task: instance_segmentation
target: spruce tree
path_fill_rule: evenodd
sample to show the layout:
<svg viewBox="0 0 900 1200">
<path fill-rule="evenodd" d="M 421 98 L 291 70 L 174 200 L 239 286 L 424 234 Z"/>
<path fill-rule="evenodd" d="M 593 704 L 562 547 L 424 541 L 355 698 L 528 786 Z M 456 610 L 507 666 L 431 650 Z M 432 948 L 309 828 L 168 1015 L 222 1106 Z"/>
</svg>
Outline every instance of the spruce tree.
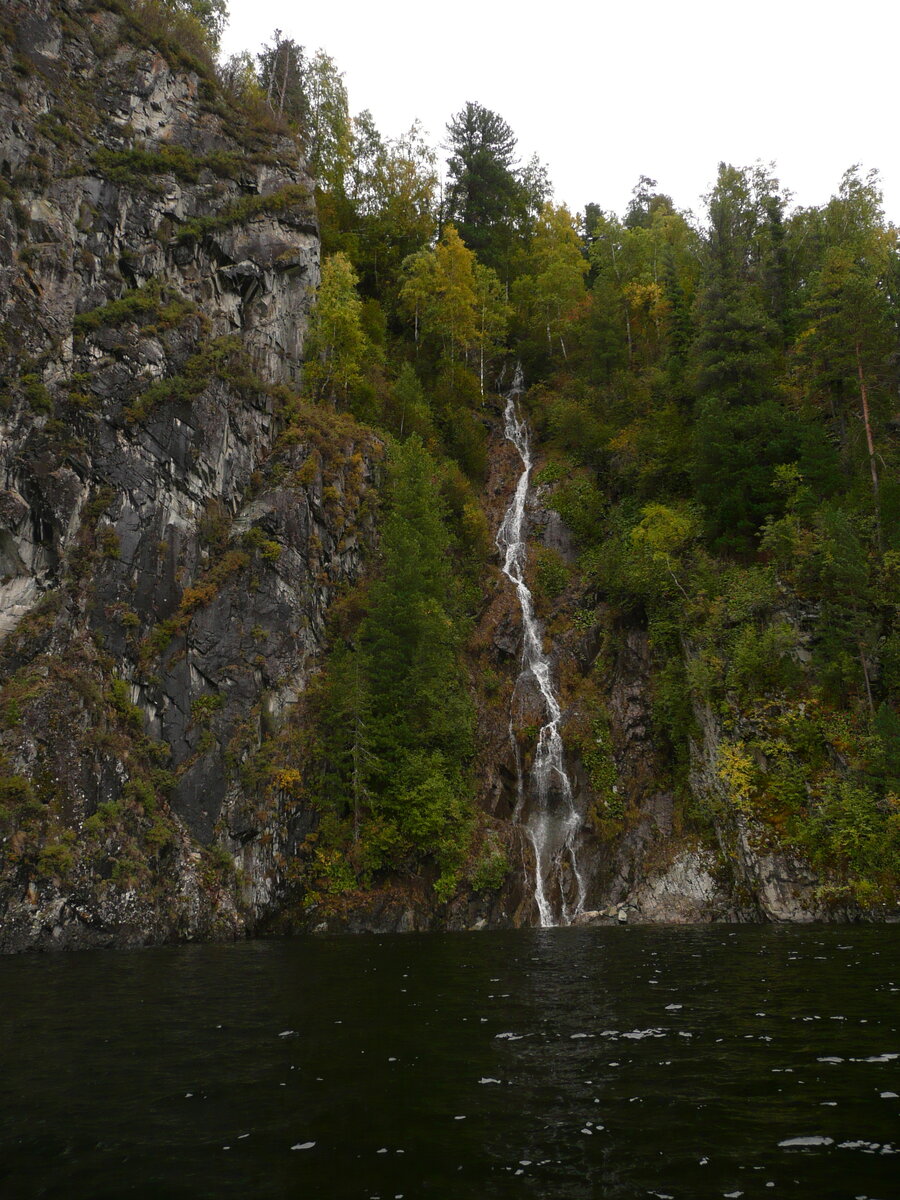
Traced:
<svg viewBox="0 0 900 1200">
<path fill-rule="evenodd" d="M 706 531 L 714 548 L 743 555 L 755 552 L 757 535 L 763 523 L 779 510 L 780 498 L 773 484 L 775 466 L 797 459 L 798 435 L 795 416 L 781 401 L 776 390 L 780 329 L 767 313 L 760 267 L 761 258 L 759 180 L 722 163 L 717 184 L 710 198 L 710 228 L 706 251 L 706 285 L 699 308 L 699 327 L 694 349 L 694 385 L 697 398 L 693 464 L 696 493 L 706 509 Z"/>
<path fill-rule="evenodd" d="M 373 752 L 377 756 L 372 807 L 381 818 L 390 822 L 409 846 L 435 856 L 447 886 L 454 879 L 468 840 L 470 808 L 467 768 L 473 754 L 473 712 L 460 659 L 462 629 L 451 557 L 451 543 L 433 461 L 416 435 L 393 449 L 391 467 L 391 508 L 382 528 L 380 576 L 371 589 L 371 605 L 361 630 L 372 701 Z"/>
<path fill-rule="evenodd" d="M 498 114 L 470 101 L 448 124 L 449 151 L 445 218 L 455 225 L 466 245 L 475 252 L 483 263 L 495 269 L 503 280 L 508 280 L 516 219 L 525 201 L 516 170 L 516 138 L 508 124 Z"/>
</svg>

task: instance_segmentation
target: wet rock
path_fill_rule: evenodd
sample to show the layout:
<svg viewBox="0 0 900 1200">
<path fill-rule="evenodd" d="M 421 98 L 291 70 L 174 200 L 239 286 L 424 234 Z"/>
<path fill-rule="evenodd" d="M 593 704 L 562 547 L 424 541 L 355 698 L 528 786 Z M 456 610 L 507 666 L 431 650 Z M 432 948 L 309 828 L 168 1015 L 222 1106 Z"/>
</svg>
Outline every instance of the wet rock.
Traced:
<svg viewBox="0 0 900 1200">
<path fill-rule="evenodd" d="M 599 910 L 588 910 L 580 913 L 573 919 L 573 924 L 577 926 L 587 926 L 601 924 L 605 921 L 606 914 Z"/>
<path fill-rule="evenodd" d="M 543 545 L 547 548 L 556 552 L 567 563 L 571 565 L 576 561 L 576 555 L 573 540 L 570 532 L 558 512 L 552 509 L 544 509 L 546 514 L 541 539 Z"/>
<path fill-rule="evenodd" d="M 509 657 L 519 656 L 521 652 L 522 636 L 521 628 L 516 626 L 512 619 L 508 619 L 496 628 L 492 640 L 492 645 L 501 655 Z"/>
<path fill-rule="evenodd" d="M 22 496 L 14 489 L 0 491 L 0 527 L 5 531 L 11 532 L 21 525 L 29 510 L 29 506 Z"/>
</svg>

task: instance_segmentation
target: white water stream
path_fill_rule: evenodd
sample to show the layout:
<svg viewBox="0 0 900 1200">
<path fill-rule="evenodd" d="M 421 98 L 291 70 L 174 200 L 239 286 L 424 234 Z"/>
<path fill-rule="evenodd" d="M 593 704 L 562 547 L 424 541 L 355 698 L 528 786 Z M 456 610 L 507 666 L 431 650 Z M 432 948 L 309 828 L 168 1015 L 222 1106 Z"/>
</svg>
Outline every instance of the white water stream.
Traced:
<svg viewBox="0 0 900 1200">
<path fill-rule="evenodd" d="M 580 822 L 564 760 L 564 749 L 560 731 L 561 709 L 553 688 L 549 660 L 543 649 L 543 632 L 535 615 L 532 595 L 524 580 L 527 549 L 523 532 L 525 508 L 532 466 L 527 425 L 518 408 L 518 399 L 523 389 L 521 369 L 517 369 L 511 390 L 507 394 L 504 415 L 504 434 L 515 446 L 523 465 L 514 496 L 498 531 L 496 543 L 502 557 L 502 570 L 516 588 L 522 614 L 523 634 L 522 669 L 516 687 L 532 677 L 543 699 L 547 720 L 539 731 L 528 792 L 523 785 L 519 751 L 511 721 L 510 734 L 515 753 L 519 792 L 515 819 L 525 814 L 524 828 L 535 853 L 534 896 L 542 928 L 569 924 L 584 908 L 586 884 L 577 863 L 576 836 Z"/>
</svg>

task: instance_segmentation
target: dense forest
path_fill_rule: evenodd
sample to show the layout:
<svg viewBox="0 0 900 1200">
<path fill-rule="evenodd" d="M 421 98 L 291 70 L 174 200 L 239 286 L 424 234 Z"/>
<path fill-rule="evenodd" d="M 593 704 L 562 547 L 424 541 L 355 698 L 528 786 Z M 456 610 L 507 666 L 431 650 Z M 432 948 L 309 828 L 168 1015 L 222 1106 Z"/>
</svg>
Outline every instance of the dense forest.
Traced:
<svg viewBox="0 0 900 1200">
<path fill-rule="evenodd" d="M 293 716 L 242 767 L 247 789 L 273 788 L 317 812 L 316 825 L 292 865 L 293 885 L 306 904 L 327 902 L 389 878 L 424 874 L 440 902 L 464 884 L 477 891 L 499 887 L 510 865 L 501 839 L 482 809 L 477 766 L 479 713 L 504 699 L 503 684 L 486 661 L 475 631 L 497 572 L 485 486 L 502 393 L 520 362 L 528 389 L 522 401 L 541 455 L 535 483 L 574 539 L 574 558 L 535 544 L 529 568 L 532 587 L 550 639 L 595 630 L 600 677 L 626 627 L 645 630 L 651 647 L 655 785 L 676 796 L 679 830 L 707 845 L 735 818 L 753 825 L 757 845 L 796 851 L 820 873 L 822 899 L 868 907 L 895 902 L 900 884 L 900 241 L 883 210 L 877 174 L 852 165 L 820 207 L 796 207 L 771 166 L 720 164 L 701 217 L 680 209 L 649 175 L 640 177 L 624 214 L 606 211 L 599 196 L 578 214 L 555 202 L 549 174 L 537 157 L 521 163 L 515 135 L 501 115 L 469 101 L 448 119 L 443 162 L 417 122 L 397 138 L 383 135 L 367 110 L 352 116 L 339 64 L 276 31 L 262 49 L 216 61 L 225 15 L 223 0 L 101 1 L 218 90 L 264 134 L 294 139 L 314 179 L 322 248 L 321 277 L 306 343 L 300 398 L 279 398 L 287 415 L 314 411 L 323 447 L 348 433 L 380 447 L 379 539 L 362 582 L 342 590 L 330 609 L 327 659 Z M 601 678 L 595 678 L 563 736 L 584 764 L 595 797 L 588 815 L 596 838 L 612 844 L 635 817 L 627 790 L 617 787 Z M 174 147 L 167 155 L 137 148 L 108 161 L 108 170 L 131 180 L 195 169 Z M 692 787 L 698 745 L 710 725 L 718 730 L 715 792 Z M 246 535 L 240 563 L 278 557 L 277 545 Z M 157 314 L 166 298 L 136 287 L 119 303 Z M 182 242 L 203 235 L 202 218 L 178 232 Z"/>
<path fill-rule="evenodd" d="M 684 793 L 697 710 L 712 709 L 729 733 L 718 764 L 729 802 L 824 868 L 835 868 L 858 901 L 888 899 L 900 869 L 900 411 L 900 243 L 882 210 L 877 174 L 850 167 L 826 205 L 798 210 L 770 168 L 721 163 L 701 223 L 642 176 L 622 217 L 592 202 L 577 216 L 552 200 L 552 185 L 539 161 L 517 163 L 515 135 L 500 115 L 470 102 L 449 120 L 445 186 L 439 191 L 439 162 L 415 125 L 401 138 L 384 140 L 367 112 L 351 118 L 338 67 L 277 33 L 260 55 L 228 60 L 226 78 L 297 131 L 317 175 L 325 257 L 306 380 L 317 402 L 348 410 L 390 437 L 392 482 L 378 578 L 336 637 L 336 651 L 320 688 L 317 801 L 328 809 L 338 877 L 363 877 L 416 848 L 435 854 L 450 878 L 467 853 L 467 763 L 472 761 L 472 710 L 462 661 L 489 545 L 476 497 L 485 474 L 485 402 L 511 355 L 521 359 L 529 384 L 528 411 L 549 454 L 541 478 L 577 541 L 578 621 L 605 599 L 610 624 L 623 612 L 648 624 L 655 659 L 654 712 L 668 744 L 673 785 Z M 551 595 L 571 585 L 568 565 L 544 550 L 539 565 L 541 587 Z M 627 819 L 608 787 L 599 819 L 609 831 Z M 689 819 L 702 825 L 714 816 L 689 805 Z"/>
<path fill-rule="evenodd" d="M 552 185 L 540 161 L 517 162 L 515 135 L 500 115 L 470 102 L 448 121 L 446 175 L 416 124 L 400 139 L 383 139 L 367 111 L 351 118 L 337 65 L 277 33 L 259 55 L 231 59 L 223 69 L 231 85 L 295 129 L 316 173 L 325 258 L 305 380 L 311 396 L 383 431 L 391 446 L 391 488 L 378 577 L 336 631 L 335 653 L 317 696 L 320 772 L 313 786 L 336 851 L 330 876 L 349 885 L 417 850 L 436 855 L 448 888 L 467 852 L 473 746 L 464 650 L 490 545 L 477 498 L 485 473 L 485 407 L 511 357 L 521 359 L 530 388 L 527 408 L 549 457 L 541 475 L 580 549 L 575 573 L 550 550 L 539 554 L 538 586 L 548 599 L 574 583 L 580 600 L 574 620 L 589 621 L 602 601 L 610 628 L 623 613 L 647 625 L 655 660 L 654 715 L 665 737 L 673 786 L 687 798 L 687 770 L 699 712 L 711 709 L 728 733 L 717 767 L 731 806 L 768 827 L 772 841 L 798 847 L 862 902 L 888 899 L 900 868 L 900 626 L 900 438 L 898 334 L 900 279 L 897 230 L 884 218 L 876 173 L 851 167 L 821 207 L 797 208 L 769 167 L 720 165 L 700 222 L 643 176 L 621 217 L 592 202 L 579 215 L 552 201 Z M 603 787 L 598 823 L 612 834 L 628 819 L 620 799 Z M 702 827 L 716 816 L 686 801 L 687 819 Z"/>
</svg>

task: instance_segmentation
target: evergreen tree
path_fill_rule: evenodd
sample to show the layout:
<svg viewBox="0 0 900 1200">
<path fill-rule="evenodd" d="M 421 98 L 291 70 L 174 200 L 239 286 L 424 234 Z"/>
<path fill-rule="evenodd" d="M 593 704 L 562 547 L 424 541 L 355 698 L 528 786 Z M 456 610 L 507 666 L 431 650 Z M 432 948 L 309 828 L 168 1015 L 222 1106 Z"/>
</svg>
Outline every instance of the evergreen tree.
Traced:
<svg viewBox="0 0 900 1200">
<path fill-rule="evenodd" d="M 663 274 L 663 284 L 669 307 L 669 331 L 667 365 L 671 381 L 676 384 L 681 383 L 690 347 L 693 341 L 694 329 L 689 303 L 676 262 L 675 252 L 669 246 L 664 257 Z"/>
<path fill-rule="evenodd" d="M 664 194 L 654 192 L 658 181 L 642 174 L 633 190 L 631 199 L 622 224 L 628 229 L 650 228 L 654 215 L 660 211 L 673 212 L 673 206 L 671 198 Z"/>
<path fill-rule="evenodd" d="M 363 631 L 369 657 L 380 739 L 386 747 L 408 747 L 423 743 L 434 749 L 435 734 L 443 719 L 438 699 L 453 671 L 453 623 L 447 608 L 454 591 L 449 559 L 450 542 L 434 477 L 435 466 L 416 436 L 394 449 L 391 464 L 391 510 L 383 525 L 381 544 L 382 571 L 371 592 L 371 606 Z M 431 706 L 421 704 L 425 695 L 433 700 Z"/>
<path fill-rule="evenodd" d="M 851 403 L 857 406 L 861 417 L 876 519 L 880 519 L 879 474 L 873 427 L 872 403 L 888 378 L 889 358 L 896 341 L 887 295 L 870 263 L 855 261 L 845 248 L 830 249 L 806 307 L 811 321 L 803 340 L 800 360 L 812 393 L 829 405 L 845 431 L 847 427 L 847 410 Z"/>
<path fill-rule="evenodd" d="M 523 206 L 523 194 L 516 170 L 516 138 L 508 124 L 497 114 L 476 103 L 469 102 L 448 124 L 448 178 L 444 215 L 458 230 L 465 243 L 483 263 L 495 269 L 503 280 L 509 280 L 511 250 L 514 239 L 515 221 Z"/>
<path fill-rule="evenodd" d="M 309 100 L 305 84 L 306 61 L 304 48 L 292 39 L 284 38 L 280 29 L 275 29 L 271 44 L 265 45 L 257 57 L 260 84 L 265 93 L 266 101 L 272 112 L 284 118 L 300 129 L 306 129 L 309 122 Z"/>
<path fill-rule="evenodd" d="M 767 240 L 767 252 L 762 272 L 763 288 L 768 314 L 778 327 L 782 346 L 789 340 L 795 329 L 795 317 L 790 288 L 787 241 L 784 219 L 784 201 L 779 195 L 766 197 L 765 204 Z"/>
<path fill-rule="evenodd" d="M 630 227 L 611 214 L 592 211 L 588 251 L 591 264 L 595 298 L 614 308 L 627 343 L 629 364 L 636 367 L 650 367 L 666 356 L 673 333 L 684 341 L 690 330 L 690 305 L 696 285 L 697 238 L 684 216 L 673 211 L 668 196 L 653 195 L 646 198 L 647 210 L 638 221 L 635 216 Z M 683 360 L 687 345 L 682 344 L 680 352 Z"/>
<path fill-rule="evenodd" d="M 352 818 L 354 840 L 358 839 L 361 823 L 372 801 L 372 781 L 378 770 L 378 763 L 373 750 L 372 703 L 366 658 L 359 649 L 339 640 L 329 657 L 327 672 L 316 701 L 319 714 L 321 768 L 318 783 L 318 800 L 323 807 L 333 809 L 340 817 L 349 812 Z"/>
<path fill-rule="evenodd" d="M 280 29 L 275 29 L 271 42 L 258 55 L 259 79 L 271 111 L 289 122 L 299 133 L 309 171 L 322 189 L 342 195 L 346 177 L 353 164 L 352 130 L 343 76 L 330 56 L 320 50 L 308 61 L 303 47 L 292 39 L 284 38 Z"/>
<path fill-rule="evenodd" d="M 462 632 L 443 501 L 435 479 L 435 465 L 416 435 L 393 450 L 391 465 L 391 510 L 382 527 L 380 577 L 372 587 L 370 608 L 361 631 L 368 663 L 373 715 L 374 748 L 379 760 L 374 807 L 397 824 L 401 834 L 422 850 L 434 854 L 447 872 L 456 869 L 465 843 L 469 792 L 464 773 L 473 753 L 473 713 L 459 659 Z"/>
<path fill-rule="evenodd" d="M 518 172 L 520 199 L 519 234 L 526 246 L 531 237 L 545 205 L 552 198 L 553 190 L 547 166 L 541 162 L 537 154 L 533 154 L 526 164 Z"/>
<path fill-rule="evenodd" d="M 809 399 L 827 415 L 840 443 L 848 470 L 858 478 L 860 466 L 869 479 L 878 540 L 885 517 L 894 524 L 893 506 L 883 512 L 878 446 L 882 426 L 898 383 L 897 354 L 898 306 L 890 286 L 897 261 L 897 231 L 885 226 L 877 180 L 871 175 L 864 183 L 855 168 L 844 175 L 838 195 L 826 206 L 820 228 L 823 250 L 819 268 L 813 274 L 802 315 L 806 326 L 796 344 L 799 374 Z"/>
<path fill-rule="evenodd" d="M 706 509 L 707 534 L 715 548 L 747 555 L 755 550 L 758 529 L 780 509 L 774 470 L 777 465 L 797 459 L 798 435 L 794 416 L 779 400 L 775 386 L 779 329 L 766 313 L 760 277 L 761 249 L 760 189 L 769 181 L 765 174 L 755 177 L 721 164 L 717 184 L 709 199 L 710 229 L 707 247 L 706 284 L 699 310 L 699 325 L 694 351 L 694 380 L 698 404 L 694 432 L 694 475 L 697 495 Z"/>
<path fill-rule="evenodd" d="M 434 433 L 430 409 L 424 390 L 411 363 L 404 363 L 393 388 L 394 425 L 400 438 L 418 435 L 427 447 L 434 439 Z"/>
</svg>

